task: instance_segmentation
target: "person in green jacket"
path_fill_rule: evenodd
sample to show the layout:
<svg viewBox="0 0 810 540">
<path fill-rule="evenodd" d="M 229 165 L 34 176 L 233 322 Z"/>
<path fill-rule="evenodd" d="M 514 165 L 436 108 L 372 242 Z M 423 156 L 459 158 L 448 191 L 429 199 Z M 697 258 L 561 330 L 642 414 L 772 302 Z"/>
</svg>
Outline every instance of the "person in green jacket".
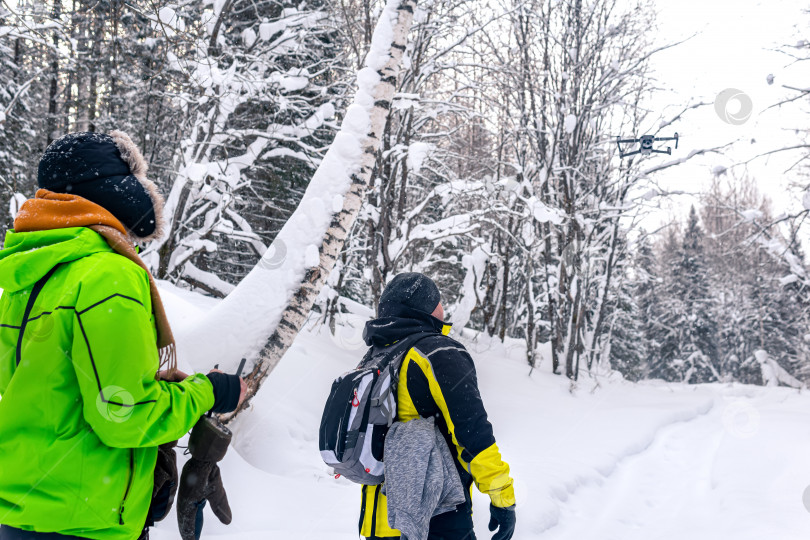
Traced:
<svg viewBox="0 0 810 540">
<path fill-rule="evenodd" d="M 39 165 L 37 197 L 24 203 L 0 253 L 0 448 L 0 540 L 84 538 L 98 540 L 135 540 L 143 530 L 151 503 L 158 446 L 181 438 L 206 411 L 227 412 L 234 410 L 244 395 L 244 382 L 236 376 L 217 372 L 187 376 L 177 370 L 172 335 L 154 281 L 134 249 L 134 243 L 161 235 L 162 201 L 153 183 L 146 179 L 146 163 L 135 145 L 124 133 L 112 132 L 108 135 L 91 133 L 70 134 L 49 145 Z"/>
</svg>

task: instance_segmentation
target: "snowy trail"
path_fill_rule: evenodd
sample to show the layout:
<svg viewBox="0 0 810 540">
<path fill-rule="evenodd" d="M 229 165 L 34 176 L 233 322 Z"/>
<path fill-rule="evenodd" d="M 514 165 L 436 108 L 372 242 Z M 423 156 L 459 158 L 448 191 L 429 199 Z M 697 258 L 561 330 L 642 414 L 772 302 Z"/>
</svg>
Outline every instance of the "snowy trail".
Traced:
<svg viewBox="0 0 810 540">
<path fill-rule="evenodd" d="M 710 411 L 691 420 L 675 423 L 660 430 L 651 445 L 641 452 L 624 459 L 601 485 L 590 485 L 578 490 L 561 506 L 558 524 L 540 535 L 545 540 L 577 539 L 582 540 L 714 540 L 721 538 L 748 539 L 774 538 L 787 539 L 807 537 L 807 527 L 794 527 L 790 523 L 807 522 L 797 489 L 790 490 L 774 489 L 773 481 L 778 481 L 783 464 L 762 453 L 754 460 L 750 454 L 764 422 L 772 419 L 763 410 L 768 400 L 756 399 L 738 399 L 732 394 L 730 402 L 719 397 Z M 792 497 L 782 497 L 777 501 L 768 494 L 777 490 Z M 744 508 L 735 503 L 740 500 L 755 504 Z M 774 453 L 779 453 L 778 437 L 774 437 Z M 779 520 L 778 513 L 789 515 L 789 519 Z M 807 471 L 795 470 L 806 479 Z M 792 431 L 800 426 L 783 426 Z M 758 462 L 758 468 L 748 468 L 754 462 Z M 779 429 L 782 435 L 790 436 L 789 432 Z"/>
<path fill-rule="evenodd" d="M 709 510 L 704 505 L 711 472 L 722 435 L 722 426 L 718 429 L 717 414 L 713 407 L 710 412 L 687 421 L 675 423 L 661 429 L 651 444 L 644 450 L 623 460 L 601 486 L 590 485 L 578 491 L 563 505 L 558 525 L 548 530 L 543 536 L 549 540 L 575 537 L 580 539 L 623 540 L 662 538 L 685 538 L 683 527 L 696 522 L 692 514 L 703 514 Z"/>
</svg>

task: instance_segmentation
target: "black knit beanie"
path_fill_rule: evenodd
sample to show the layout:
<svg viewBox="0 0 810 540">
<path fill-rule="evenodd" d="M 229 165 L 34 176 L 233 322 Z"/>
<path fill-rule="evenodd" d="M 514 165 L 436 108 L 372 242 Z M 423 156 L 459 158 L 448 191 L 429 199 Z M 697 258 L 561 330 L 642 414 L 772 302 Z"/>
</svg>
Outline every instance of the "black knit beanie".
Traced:
<svg viewBox="0 0 810 540">
<path fill-rule="evenodd" d="M 401 316 L 409 307 L 430 315 L 440 303 L 440 293 L 437 286 L 430 278 L 423 274 L 410 272 L 397 275 L 385 288 L 380 298 L 378 309 L 378 317 L 394 317 Z"/>
<path fill-rule="evenodd" d="M 103 207 L 115 216 L 134 236 L 143 241 L 159 237 L 162 233 L 163 220 L 162 216 L 163 200 L 154 183 L 146 178 L 147 164 L 137 147 L 124 132 L 113 131 L 108 134 L 92 133 L 74 133 L 66 135 L 55 141 L 47 148 L 39 163 L 38 172 L 38 186 L 54 192 L 73 194 L 83 197 Z"/>
</svg>

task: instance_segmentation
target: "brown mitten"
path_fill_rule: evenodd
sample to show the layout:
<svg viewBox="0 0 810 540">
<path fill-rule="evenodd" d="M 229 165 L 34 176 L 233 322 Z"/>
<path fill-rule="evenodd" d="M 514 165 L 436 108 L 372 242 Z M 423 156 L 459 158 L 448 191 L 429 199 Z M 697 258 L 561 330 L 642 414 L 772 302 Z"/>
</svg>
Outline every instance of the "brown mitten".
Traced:
<svg viewBox="0 0 810 540">
<path fill-rule="evenodd" d="M 177 512 L 179 531 L 183 540 L 199 540 L 203 524 L 203 508 L 208 500 L 211 504 L 212 510 L 218 519 L 227 526 L 231 521 L 232 515 L 217 463 L 223 459 L 232 437 L 231 431 L 212 417 L 204 417 L 193 427 L 189 441 L 189 449 L 192 457 L 185 465 L 181 474 L 177 500 Z"/>
</svg>

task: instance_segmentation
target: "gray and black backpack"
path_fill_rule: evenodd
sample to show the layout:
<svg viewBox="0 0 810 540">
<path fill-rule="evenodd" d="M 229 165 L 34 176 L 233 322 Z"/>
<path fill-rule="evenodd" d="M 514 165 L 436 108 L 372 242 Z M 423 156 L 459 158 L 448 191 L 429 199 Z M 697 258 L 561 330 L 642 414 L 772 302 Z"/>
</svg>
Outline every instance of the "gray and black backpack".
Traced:
<svg viewBox="0 0 810 540">
<path fill-rule="evenodd" d="M 396 394 L 400 368 L 405 356 L 417 341 L 434 334 L 426 333 L 416 333 L 386 347 L 371 347 L 357 368 L 335 379 L 325 406 L 319 432 L 319 446 L 321 457 L 327 465 L 333 468 L 336 477 L 342 476 L 354 482 L 366 485 L 378 485 L 384 481 L 384 469 L 383 454 L 385 437 L 397 414 Z"/>
</svg>

